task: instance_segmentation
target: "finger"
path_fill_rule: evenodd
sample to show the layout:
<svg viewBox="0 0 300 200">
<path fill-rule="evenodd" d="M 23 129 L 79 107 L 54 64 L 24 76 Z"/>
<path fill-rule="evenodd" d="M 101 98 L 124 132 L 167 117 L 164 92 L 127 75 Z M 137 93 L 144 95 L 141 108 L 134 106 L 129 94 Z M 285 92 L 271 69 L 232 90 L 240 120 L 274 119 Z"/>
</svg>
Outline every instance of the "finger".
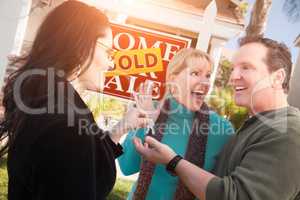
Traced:
<svg viewBox="0 0 300 200">
<path fill-rule="evenodd" d="M 158 149 L 161 145 L 161 143 L 154 138 L 149 136 L 146 136 L 145 141 L 150 147 Z"/>
<path fill-rule="evenodd" d="M 136 137 L 133 138 L 133 143 L 138 153 L 140 153 L 143 157 L 147 155 L 147 148 L 145 148 L 140 139 Z"/>
<path fill-rule="evenodd" d="M 141 140 L 136 137 L 134 137 L 132 141 L 137 151 L 140 153 L 142 152 L 143 144 L 142 146 Z"/>
<path fill-rule="evenodd" d="M 165 102 L 165 98 L 160 101 L 159 102 L 157 106 L 157 110 L 160 110 L 158 111 L 162 110 Z"/>
<path fill-rule="evenodd" d="M 141 139 L 135 136 L 134 136 L 132 140 L 135 146 L 143 145 L 142 144 Z"/>
<path fill-rule="evenodd" d="M 139 126 L 134 128 L 140 128 L 144 127 L 144 128 L 148 126 L 151 122 L 151 119 L 147 118 L 138 118 L 137 121 L 137 126 Z"/>
<path fill-rule="evenodd" d="M 147 118 L 146 115 L 145 111 L 144 113 L 143 110 L 138 110 L 138 118 L 144 119 Z"/>
<path fill-rule="evenodd" d="M 141 83 L 140 87 L 139 88 L 139 93 L 140 95 L 144 95 L 145 92 L 144 87 L 145 83 Z"/>
<path fill-rule="evenodd" d="M 148 142 L 147 144 L 145 141 L 144 146 L 145 148 L 149 148 Z"/>
<path fill-rule="evenodd" d="M 136 107 L 138 104 L 138 98 L 136 93 L 134 91 L 133 96 L 133 97 L 135 105 Z"/>
<path fill-rule="evenodd" d="M 136 107 L 139 109 L 140 109 L 142 104 L 142 100 L 140 96 L 142 96 L 138 93 L 134 93 L 133 95 Z"/>
<path fill-rule="evenodd" d="M 147 80 L 146 83 L 146 88 L 145 86 L 146 90 L 146 95 L 148 95 L 152 97 L 153 87 L 154 83 L 151 81 Z"/>
<path fill-rule="evenodd" d="M 144 95 L 147 95 L 147 90 L 149 83 L 149 81 L 147 79 L 144 83 L 144 88 L 143 86 L 144 91 Z"/>
<path fill-rule="evenodd" d="M 131 95 L 131 96 L 135 101 L 136 99 L 137 92 L 135 91 L 133 91 Z"/>
</svg>

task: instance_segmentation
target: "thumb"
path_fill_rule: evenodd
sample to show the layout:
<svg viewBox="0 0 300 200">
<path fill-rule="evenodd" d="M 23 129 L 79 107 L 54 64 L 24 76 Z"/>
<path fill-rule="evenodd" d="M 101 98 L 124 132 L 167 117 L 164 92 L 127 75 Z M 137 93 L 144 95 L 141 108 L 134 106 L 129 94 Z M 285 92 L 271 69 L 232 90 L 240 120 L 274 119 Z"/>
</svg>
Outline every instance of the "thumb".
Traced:
<svg viewBox="0 0 300 200">
<path fill-rule="evenodd" d="M 136 149 L 139 153 L 142 153 L 143 145 L 140 139 L 136 137 L 134 137 L 132 141 Z"/>
</svg>

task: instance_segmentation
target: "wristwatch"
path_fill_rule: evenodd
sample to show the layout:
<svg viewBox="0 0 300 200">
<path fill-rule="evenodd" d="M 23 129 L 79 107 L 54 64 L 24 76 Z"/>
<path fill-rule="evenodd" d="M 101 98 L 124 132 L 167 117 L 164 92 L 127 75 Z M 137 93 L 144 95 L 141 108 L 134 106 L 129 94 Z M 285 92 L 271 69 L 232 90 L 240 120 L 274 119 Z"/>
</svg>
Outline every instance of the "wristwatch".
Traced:
<svg viewBox="0 0 300 200">
<path fill-rule="evenodd" d="M 182 156 L 178 155 L 175 156 L 175 157 L 170 160 L 172 161 L 168 161 L 170 162 L 166 165 L 166 171 L 173 176 L 177 176 L 176 172 L 175 174 L 175 169 L 180 160 L 184 159 L 183 158 Z"/>
</svg>

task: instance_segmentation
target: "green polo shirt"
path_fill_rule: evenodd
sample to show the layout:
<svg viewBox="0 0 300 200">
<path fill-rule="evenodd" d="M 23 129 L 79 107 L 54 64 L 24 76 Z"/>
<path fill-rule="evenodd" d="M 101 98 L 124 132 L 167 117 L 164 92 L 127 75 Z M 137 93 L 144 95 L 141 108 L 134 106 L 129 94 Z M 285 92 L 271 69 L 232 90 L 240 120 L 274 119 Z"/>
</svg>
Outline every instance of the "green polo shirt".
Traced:
<svg viewBox="0 0 300 200">
<path fill-rule="evenodd" d="M 287 107 L 281 109 L 260 113 L 247 120 L 244 124 L 225 146 L 217 162 L 214 172 L 218 177 L 214 178 L 209 182 L 206 193 L 207 200 L 300 200 L 300 194 L 300 113 L 298 109 L 291 107 Z"/>
</svg>

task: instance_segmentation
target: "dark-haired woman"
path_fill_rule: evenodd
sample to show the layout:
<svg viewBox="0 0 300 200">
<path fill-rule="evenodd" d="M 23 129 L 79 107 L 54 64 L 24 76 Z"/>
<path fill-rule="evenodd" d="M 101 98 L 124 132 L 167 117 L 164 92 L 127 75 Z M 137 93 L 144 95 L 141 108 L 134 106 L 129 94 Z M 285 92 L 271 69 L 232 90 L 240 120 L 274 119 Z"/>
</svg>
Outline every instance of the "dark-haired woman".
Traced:
<svg viewBox="0 0 300 200">
<path fill-rule="evenodd" d="M 0 135 L 2 140 L 8 135 L 8 145 L 1 149 L 1 155 L 8 151 L 8 173 L 9 177 L 8 194 L 8 200 L 43 200 L 47 199 L 80 200 L 93 200 L 104 199 L 114 186 L 116 174 L 115 165 L 115 158 L 122 154 L 122 149 L 118 142 L 121 135 L 129 130 L 127 121 L 131 121 L 130 128 L 137 128 L 146 124 L 147 120 L 141 116 L 137 110 L 133 108 L 127 113 L 124 119 L 109 132 L 102 131 L 96 124 L 90 111 L 80 97 L 80 90 L 88 90 L 101 91 L 104 80 L 101 75 L 111 63 L 112 32 L 107 17 L 97 9 L 77 1 L 68 1 L 63 3 L 50 12 L 41 25 L 28 55 L 15 61 L 22 66 L 10 76 L 5 86 L 3 104 L 5 108 L 5 115 L 1 125 Z"/>
</svg>

